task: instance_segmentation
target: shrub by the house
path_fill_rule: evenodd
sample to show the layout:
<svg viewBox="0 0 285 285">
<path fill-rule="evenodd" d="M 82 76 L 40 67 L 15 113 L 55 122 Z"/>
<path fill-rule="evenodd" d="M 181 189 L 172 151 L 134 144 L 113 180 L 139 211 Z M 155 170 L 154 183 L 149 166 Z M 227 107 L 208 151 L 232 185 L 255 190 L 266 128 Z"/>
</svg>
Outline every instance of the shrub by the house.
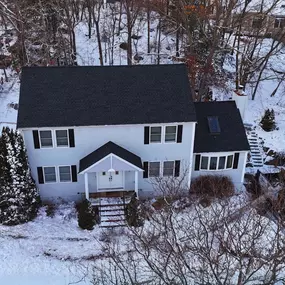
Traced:
<svg viewBox="0 0 285 285">
<path fill-rule="evenodd" d="M 7 225 L 15 225 L 29 221 L 36 217 L 38 209 L 40 205 L 40 197 L 34 181 L 32 177 L 28 163 L 27 156 L 22 136 L 19 132 L 11 130 L 8 128 L 3 128 L 2 134 L 0 138 L 0 173 L 1 171 L 0 180 L 0 223 Z"/>
<path fill-rule="evenodd" d="M 132 227 L 139 227 L 143 225 L 142 207 L 141 206 L 140 202 L 134 195 L 131 200 L 126 206 L 125 209 L 125 216 L 127 224 Z"/>
<path fill-rule="evenodd" d="M 264 114 L 261 120 L 260 125 L 264 131 L 269 132 L 275 129 L 276 128 L 275 119 L 275 114 L 273 109 L 266 109 Z"/>
<path fill-rule="evenodd" d="M 86 198 L 85 200 L 78 204 L 77 203 L 78 219 L 78 223 L 79 227 L 83 229 L 91 230 L 93 229 L 95 225 L 100 223 L 99 212 L 99 211 L 98 207 L 95 207 L 91 205 L 90 200 L 89 202 Z"/>
<path fill-rule="evenodd" d="M 195 194 L 201 198 L 205 199 L 206 198 L 222 198 L 229 197 L 233 195 L 234 195 L 234 186 L 230 178 L 226 176 L 212 175 L 203 175 L 205 176 L 200 176 L 198 177 L 192 182 L 190 192 L 191 194 Z"/>
</svg>

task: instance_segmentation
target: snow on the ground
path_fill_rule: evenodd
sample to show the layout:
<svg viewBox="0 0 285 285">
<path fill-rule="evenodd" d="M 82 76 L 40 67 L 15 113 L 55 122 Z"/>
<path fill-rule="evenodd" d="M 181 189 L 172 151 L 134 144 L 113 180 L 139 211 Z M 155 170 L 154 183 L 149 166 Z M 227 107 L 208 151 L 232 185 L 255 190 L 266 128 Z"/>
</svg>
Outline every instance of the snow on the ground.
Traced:
<svg viewBox="0 0 285 285">
<path fill-rule="evenodd" d="M 82 230 L 78 227 L 74 208 L 71 204 L 60 206 L 54 217 L 50 217 L 46 216 L 45 209 L 41 208 L 39 215 L 34 221 L 21 225 L 11 227 L 5 226 L 0 226 L 0 242 L 1 246 L 0 251 L 0 284 L 18 285 L 19 284 L 30 285 L 34 284 L 49 285 L 56 285 L 67 284 L 81 280 L 86 272 L 84 272 L 87 267 L 87 261 L 101 255 L 100 245 L 98 241 L 100 237 L 101 230 L 97 227 L 92 231 Z M 87 281 L 82 281 L 76 284 L 91 284 Z"/>
</svg>

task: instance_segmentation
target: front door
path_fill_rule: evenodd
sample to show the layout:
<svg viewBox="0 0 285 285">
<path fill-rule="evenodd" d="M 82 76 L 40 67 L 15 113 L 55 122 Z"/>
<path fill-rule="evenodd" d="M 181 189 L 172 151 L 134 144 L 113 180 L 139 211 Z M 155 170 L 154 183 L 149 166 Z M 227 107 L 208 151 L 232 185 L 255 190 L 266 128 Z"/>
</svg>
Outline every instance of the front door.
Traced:
<svg viewBox="0 0 285 285">
<path fill-rule="evenodd" d="M 108 171 L 104 172 L 97 173 L 98 177 L 98 189 L 102 190 L 105 189 L 123 189 L 123 173 L 122 171 L 106 172 Z"/>
</svg>

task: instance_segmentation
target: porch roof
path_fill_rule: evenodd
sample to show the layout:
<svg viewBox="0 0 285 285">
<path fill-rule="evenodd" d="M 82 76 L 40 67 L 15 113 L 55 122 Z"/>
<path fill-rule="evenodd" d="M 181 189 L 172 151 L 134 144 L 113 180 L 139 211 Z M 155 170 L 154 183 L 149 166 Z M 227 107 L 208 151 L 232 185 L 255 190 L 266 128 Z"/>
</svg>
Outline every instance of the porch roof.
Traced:
<svg viewBox="0 0 285 285">
<path fill-rule="evenodd" d="M 103 145 L 97 149 L 80 160 L 79 165 L 79 173 L 80 173 L 87 169 L 106 157 L 107 156 L 111 154 L 113 154 L 126 161 L 138 168 L 142 170 L 143 170 L 142 165 L 141 158 L 133 153 L 114 143 L 110 141 L 109 142 Z"/>
</svg>

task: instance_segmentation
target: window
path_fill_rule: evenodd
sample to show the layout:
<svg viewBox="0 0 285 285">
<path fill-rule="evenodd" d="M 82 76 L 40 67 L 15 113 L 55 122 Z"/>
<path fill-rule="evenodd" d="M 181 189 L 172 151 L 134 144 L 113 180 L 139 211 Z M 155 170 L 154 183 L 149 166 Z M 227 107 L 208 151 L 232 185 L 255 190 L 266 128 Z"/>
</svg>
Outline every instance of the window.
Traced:
<svg viewBox="0 0 285 285">
<path fill-rule="evenodd" d="M 119 171 L 115 171 L 115 175 L 119 175 Z"/>
<path fill-rule="evenodd" d="M 40 139 L 41 147 L 53 147 L 52 136 L 52 132 L 50 131 L 42 131 L 38 132 L 40 133 Z"/>
<path fill-rule="evenodd" d="M 217 157 L 211 157 L 210 160 L 210 170 L 216 170 L 217 166 Z"/>
<path fill-rule="evenodd" d="M 283 18 L 276 18 L 274 24 L 274 28 L 283 28 L 285 24 L 285 19 Z"/>
<path fill-rule="evenodd" d="M 165 161 L 163 164 L 163 176 L 174 176 L 174 161 Z"/>
<path fill-rule="evenodd" d="M 225 169 L 225 165 L 226 157 L 224 156 L 220 157 L 219 156 L 219 160 L 218 169 L 222 170 L 220 169 Z"/>
<path fill-rule="evenodd" d="M 59 174 L 60 182 L 71 182 L 71 171 L 70 166 L 59 166 Z"/>
<path fill-rule="evenodd" d="M 68 134 L 67 130 L 56 130 L 56 138 L 57 146 L 60 147 L 69 146 L 68 138 Z"/>
<path fill-rule="evenodd" d="M 177 132 L 177 127 L 175 126 L 166 126 L 165 129 L 165 142 L 176 142 Z"/>
<path fill-rule="evenodd" d="M 201 163 L 201 167 L 199 168 L 206 170 L 208 169 L 208 157 L 202 157 Z"/>
<path fill-rule="evenodd" d="M 51 183 L 56 182 L 56 174 L 55 167 L 46 167 L 42 168 L 44 169 L 44 177 L 45 183 Z"/>
<path fill-rule="evenodd" d="M 211 134 L 219 134 L 221 132 L 219 123 L 218 118 L 217 116 L 209 116 L 208 118 L 207 116 L 209 129 Z"/>
<path fill-rule="evenodd" d="M 228 157 L 227 155 L 227 163 L 226 168 L 232 168 L 233 164 L 233 155 L 229 155 Z"/>
<path fill-rule="evenodd" d="M 155 143 L 160 143 L 161 141 L 161 134 L 162 128 L 160 127 L 151 127 L 150 130 L 151 128 L 150 135 L 150 142 Z"/>
<path fill-rule="evenodd" d="M 253 19 L 252 24 L 252 28 L 259 29 L 262 27 L 263 19 L 264 18 L 257 17 Z"/>
<path fill-rule="evenodd" d="M 105 176 L 106 174 L 106 172 L 102 172 L 102 175 Z"/>
<path fill-rule="evenodd" d="M 230 155 L 226 156 L 219 156 L 221 157 L 215 156 L 208 156 L 210 157 L 205 156 L 201 156 L 201 161 L 199 158 L 199 163 L 196 168 L 196 166 L 195 165 L 195 170 L 220 170 L 229 169 L 233 168 L 234 160 L 234 155 Z"/>
<path fill-rule="evenodd" d="M 160 162 L 150 162 L 149 165 L 149 177 L 159 177 L 160 175 Z"/>
</svg>

